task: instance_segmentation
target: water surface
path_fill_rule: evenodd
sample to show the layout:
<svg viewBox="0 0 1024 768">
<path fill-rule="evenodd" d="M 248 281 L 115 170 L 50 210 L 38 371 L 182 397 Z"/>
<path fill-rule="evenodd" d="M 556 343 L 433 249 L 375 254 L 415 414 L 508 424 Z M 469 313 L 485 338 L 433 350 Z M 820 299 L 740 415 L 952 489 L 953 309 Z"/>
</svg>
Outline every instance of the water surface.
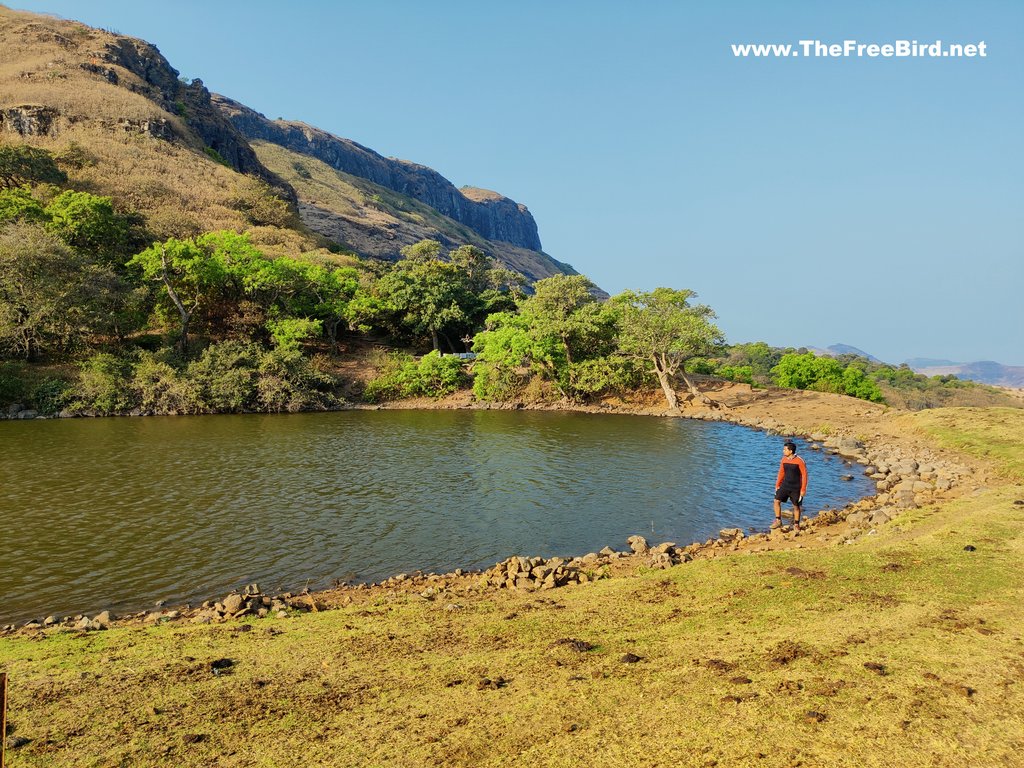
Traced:
<svg viewBox="0 0 1024 768">
<path fill-rule="evenodd" d="M 205 599 L 253 581 L 273 591 L 330 585 L 332 579 L 378 580 L 402 571 L 486 567 L 509 555 L 575 555 L 609 546 L 622 550 L 626 537 L 638 532 L 653 542 L 704 540 L 723 527 L 767 527 L 783 438 L 728 424 L 619 415 L 492 411 L 348 411 L 318 414 L 124 418 L 0 422 L 0 622 L 109 609 L 124 611 L 150 607 L 159 599 L 172 604 Z M 808 510 L 839 505 L 873 492 L 872 483 L 838 459 L 800 448 L 809 468 Z"/>
</svg>

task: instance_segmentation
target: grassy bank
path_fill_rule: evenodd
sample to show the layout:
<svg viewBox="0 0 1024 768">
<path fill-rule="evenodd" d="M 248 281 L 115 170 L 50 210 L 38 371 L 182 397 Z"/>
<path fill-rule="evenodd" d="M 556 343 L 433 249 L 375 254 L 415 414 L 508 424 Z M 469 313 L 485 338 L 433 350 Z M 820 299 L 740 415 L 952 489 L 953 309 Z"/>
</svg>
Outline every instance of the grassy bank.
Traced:
<svg viewBox="0 0 1024 768">
<path fill-rule="evenodd" d="M 8 753 L 12 765 L 256 765 L 479 766 L 518 763 L 549 766 L 751 765 L 770 766 L 1014 765 L 1024 747 L 1024 598 L 1024 525 L 1024 490 L 1019 477 L 941 505 L 909 511 L 880 529 L 845 545 L 727 556 L 545 593 L 440 594 L 432 599 L 380 592 L 368 603 L 293 618 L 204 626 L 163 626 L 0 640 L 0 665 L 10 673 L 13 736 L 32 740 Z M 1024 455 L 1024 427 L 1001 416 L 957 410 L 914 415 L 914 425 L 953 445 L 1006 444 L 995 455 L 1010 473 Z"/>
</svg>

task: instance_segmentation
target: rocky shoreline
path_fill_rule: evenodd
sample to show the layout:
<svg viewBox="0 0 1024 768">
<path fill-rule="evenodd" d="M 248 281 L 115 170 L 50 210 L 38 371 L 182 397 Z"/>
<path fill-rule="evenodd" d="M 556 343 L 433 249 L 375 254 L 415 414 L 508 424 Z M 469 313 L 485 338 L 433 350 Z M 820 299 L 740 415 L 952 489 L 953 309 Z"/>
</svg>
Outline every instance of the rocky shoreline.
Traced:
<svg viewBox="0 0 1024 768">
<path fill-rule="evenodd" d="M 963 491 L 972 470 L 924 446 L 915 445 L 913 450 L 879 441 L 868 441 L 847 433 L 810 432 L 771 418 L 716 409 L 686 413 L 684 418 L 725 422 L 809 441 L 809 448 L 841 457 L 876 482 L 877 493 L 839 509 L 823 509 L 814 517 L 806 516 L 799 539 L 788 525 L 770 532 L 724 528 L 715 539 L 683 545 L 668 541 L 651 546 L 642 536 L 630 536 L 625 551 L 609 547 L 577 557 L 509 557 L 486 570 L 399 574 L 378 583 L 346 584 L 315 592 L 264 594 L 256 584 L 195 607 L 188 605 L 116 616 L 107 610 L 95 615 L 51 616 L 0 627 L 0 637 L 36 633 L 101 631 L 116 626 L 146 626 L 171 622 L 199 624 L 218 623 L 250 617 L 284 619 L 299 612 L 315 612 L 375 600 L 382 594 L 416 595 L 425 600 L 440 600 L 447 611 L 463 608 L 456 600 L 501 589 L 532 592 L 581 585 L 642 569 L 662 569 L 730 553 L 749 553 L 850 542 L 897 518 L 904 511 L 949 498 Z M 597 413 L 642 413 L 665 416 L 656 409 L 583 407 L 570 410 Z M 506 404 L 502 409 L 518 409 L 516 404 Z"/>
</svg>

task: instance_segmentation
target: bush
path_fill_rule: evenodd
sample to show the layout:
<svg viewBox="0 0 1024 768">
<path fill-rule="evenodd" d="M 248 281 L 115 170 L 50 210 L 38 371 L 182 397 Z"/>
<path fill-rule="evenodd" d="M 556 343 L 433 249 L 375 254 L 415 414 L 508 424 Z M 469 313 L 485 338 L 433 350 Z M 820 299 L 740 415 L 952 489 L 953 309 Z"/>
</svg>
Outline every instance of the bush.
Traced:
<svg viewBox="0 0 1024 768">
<path fill-rule="evenodd" d="M 284 318 L 286 319 L 268 321 L 265 326 L 270 333 L 276 347 L 283 350 L 298 350 L 302 343 L 313 337 L 321 335 L 323 331 L 323 321 L 304 318 Z"/>
<path fill-rule="evenodd" d="M 69 404 L 70 410 L 81 413 L 93 413 L 101 415 L 110 415 L 130 411 L 137 403 L 134 391 L 129 387 L 132 374 L 132 361 L 109 353 L 97 353 L 80 364 L 80 374 Z"/>
<path fill-rule="evenodd" d="M 277 349 L 265 353 L 260 361 L 257 385 L 258 401 L 261 410 L 293 412 L 303 410 L 325 410 L 338 404 L 338 399 L 332 392 L 335 382 L 333 377 L 317 368 L 297 350 Z"/>
<path fill-rule="evenodd" d="M 9 362 L 0 364 L 0 406 L 5 406 L 15 403 L 23 404 L 28 400 L 29 386 L 26 380 L 26 366 L 21 363 Z"/>
<path fill-rule="evenodd" d="M 410 356 L 403 353 L 396 353 L 390 356 L 381 368 L 379 375 L 368 383 L 363 395 L 367 401 L 372 402 L 421 396 L 438 398 L 453 393 L 469 384 L 470 378 L 464 369 L 461 359 L 454 357 L 443 357 L 436 351 L 432 351 L 417 362 Z"/>
<path fill-rule="evenodd" d="M 40 413 L 48 415 L 60 412 L 68 402 L 71 394 L 71 388 L 69 382 L 63 379 L 54 377 L 47 377 L 38 382 L 33 388 L 28 401 Z"/>
<path fill-rule="evenodd" d="M 129 219 L 115 212 L 111 198 L 68 190 L 61 193 L 46 207 L 45 211 L 50 220 L 46 226 L 70 245 L 89 251 L 109 255 L 127 251 L 130 244 L 131 228 Z"/>
<path fill-rule="evenodd" d="M 216 412 L 239 412 L 256 409 L 256 370 L 262 356 L 262 350 L 254 343 L 242 341 L 226 341 L 207 347 L 199 359 L 189 364 L 185 375 L 194 388 L 196 399 L 201 410 Z"/>
<path fill-rule="evenodd" d="M 482 401 L 501 401 L 514 399 L 525 392 L 531 381 L 528 371 L 524 373 L 522 370 L 507 367 L 498 362 L 484 361 L 477 360 L 473 367 L 473 390 L 475 398 Z M 538 389 L 532 397 L 541 393 Z M 538 375 L 534 378 L 543 378 Z"/>
<path fill-rule="evenodd" d="M 849 395 L 874 402 L 884 402 L 883 396 L 876 383 L 867 377 L 862 369 L 853 364 L 844 367 L 838 360 L 828 357 L 818 357 L 809 352 L 804 354 L 785 354 L 772 370 L 775 382 L 779 386 Z"/>
<path fill-rule="evenodd" d="M 194 413 L 200 410 L 194 384 L 185 377 L 182 372 L 153 354 L 144 354 L 134 370 L 131 386 L 137 394 L 140 407 L 147 412 L 162 414 Z"/>
</svg>

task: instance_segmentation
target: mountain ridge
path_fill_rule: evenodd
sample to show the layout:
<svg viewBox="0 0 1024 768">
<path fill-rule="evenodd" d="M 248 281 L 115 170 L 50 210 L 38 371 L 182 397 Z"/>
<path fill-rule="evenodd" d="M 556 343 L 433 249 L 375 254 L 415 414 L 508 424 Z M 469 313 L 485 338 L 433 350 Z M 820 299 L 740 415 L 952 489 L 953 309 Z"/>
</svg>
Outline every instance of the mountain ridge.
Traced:
<svg viewBox="0 0 1024 768">
<path fill-rule="evenodd" d="M 526 206 L 494 192 L 471 187 L 462 192 L 438 172 L 415 162 L 386 158 L 369 148 L 300 122 L 278 125 L 241 103 L 208 91 L 201 79 L 185 80 L 153 43 L 56 17 L 12 10 L 0 5 L 0 133 L 59 152 L 73 145 L 85 150 L 89 161 L 75 172 L 74 182 L 111 197 L 122 207 L 142 214 L 155 237 L 186 236 L 217 228 L 251 231 L 255 242 L 279 253 L 293 247 L 306 250 L 323 245 L 322 237 L 342 247 L 351 247 L 350 228 L 374 217 L 366 198 L 351 199 L 346 212 L 327 211 L 288 225 L 280 216 L 270 227 L 296 230 L 288 234 L 267 230 L 267 221 L 254 221 L 250 211 L 262 205 L 260 188 L 249 188 L 227 169 L 264 184 L 302 216 L 313 209 L 284 176 L 269 169 L 259 158 L 252 138 L 260 135 L 300 150 L 309 158 L 321 154 L 357 175 L 405 197 L 394 199 L 395 209 L 415 209 L 414 200 L 432 208 L 443 220 L 420 210 L 421 215 L 395 216 L 377 227 L 358 227 L 364 248 L 352 248 L 358 255 L 397 261 L 402 247 L 423 238 L 439 239 L 447 250 L 471 243 L 532 281 L 556 274 L 576 274 L 576 269 L 543 253 L 536 223 Z"/>
</svg>

